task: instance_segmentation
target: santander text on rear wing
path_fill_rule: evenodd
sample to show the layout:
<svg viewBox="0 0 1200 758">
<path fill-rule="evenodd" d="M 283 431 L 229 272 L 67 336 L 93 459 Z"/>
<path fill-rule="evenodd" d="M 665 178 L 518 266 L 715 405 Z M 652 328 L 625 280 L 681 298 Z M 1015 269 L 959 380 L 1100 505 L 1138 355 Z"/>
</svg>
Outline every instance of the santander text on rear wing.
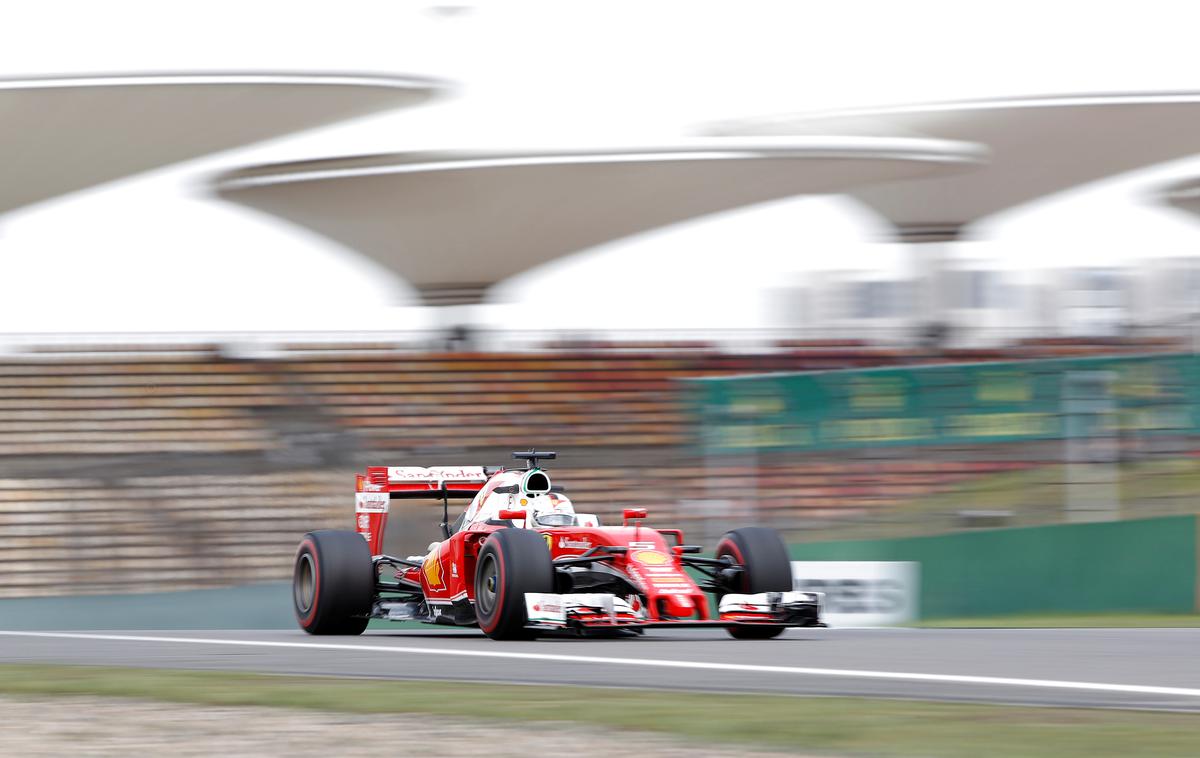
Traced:
<svg viewBox="0 0 1200 758">
<path fill-rule="evenodd" d="M 451 498 L 473 498 L 490 477 L 482 466 L 391 467 L 375 466 L 367 468 L 367 474 L 356 475 L 356 531 L 368 541 L 372 555 L 382 554 L 383 535 L 386 525 L 389 502 L 395 498 L 429 498 L 447 500 Z"/>
</svg>

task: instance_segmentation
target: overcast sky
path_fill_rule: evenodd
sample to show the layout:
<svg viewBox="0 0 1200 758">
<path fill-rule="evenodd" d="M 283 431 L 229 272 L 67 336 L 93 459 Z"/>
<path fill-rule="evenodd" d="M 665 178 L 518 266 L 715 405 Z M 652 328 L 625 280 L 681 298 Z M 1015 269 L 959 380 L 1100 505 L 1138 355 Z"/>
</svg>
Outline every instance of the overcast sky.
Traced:
<svg viewBox="0 0 1200 758">
<path fill-rule="evenodd" d="M 437 75 L 459 83 L 454 94 L 431 106 L 368 118 L 176 166 L 43 204 L 0 218 L 0 331 L 168 330 L 404 328 L 427 322 L 425 309 L 396 307 L 412 295 L 406 286 L 321 239 L 207 196 L 202 181 L 216 171 L 253 163 L 432 147 L 588 145 L 673 139 L 708 121 L 781 112 L 964 98 L 1091 92 L 1200 90 L 1194 43 L 1200 6 L 1178 2 L 680 2 L 385 2 L 23 2 L 5 9 L 0 76 L 148 72 L 273 70 Z M 899 267 L 904 259 L 897 247 L 878 243 L 883 224 L 849 201 L 816 197 L 733 213 L 607 246 L 517 277 L 495 293 L 517 303 L 481 313 L 498 326 L 757 326 L 766 321 L 762 292 L 832 259 L 852 268 Z M 1117 262 L 1147 254 L 1182 255 L 1200 251 L 1200 225 L 1145 199 L 1161 182 L 1200 174 L 1200 161 L 1192 160 L 1083 189 L 999 216 L 980 227 L 989 239 L 962 250 L 1018 269 L 1048 262 Z"/>
</svg>

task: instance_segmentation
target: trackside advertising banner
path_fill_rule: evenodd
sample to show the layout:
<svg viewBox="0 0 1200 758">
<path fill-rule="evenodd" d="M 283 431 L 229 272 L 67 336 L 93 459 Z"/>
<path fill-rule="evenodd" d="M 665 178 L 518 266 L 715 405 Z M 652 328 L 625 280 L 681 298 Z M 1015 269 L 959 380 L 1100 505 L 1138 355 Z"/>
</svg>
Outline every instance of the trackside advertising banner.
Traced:
<svg viewBox="0 0 1200 758">
<path fill-rule="evenodd" d="M 744 450 L 823 450 L 868 447 L 963 444 L 1054 439 L 1118 434 L 1200 434 L 1200 355 L 1158 355 L 1111 358 L 1087 358 L 828 371 L 687 380 L 693 387 L 693 399 L 706 451 L 735 453 Z"/>
<path fill-rule="evenodd" d="M 792 561 L 794 590 L 825 593 L 823 619 L 832 627 L 858 627 L 902 625 L 916 620 L 919 607 L 919 563 L 913 562 L 840 561 Z"/>
</svg>

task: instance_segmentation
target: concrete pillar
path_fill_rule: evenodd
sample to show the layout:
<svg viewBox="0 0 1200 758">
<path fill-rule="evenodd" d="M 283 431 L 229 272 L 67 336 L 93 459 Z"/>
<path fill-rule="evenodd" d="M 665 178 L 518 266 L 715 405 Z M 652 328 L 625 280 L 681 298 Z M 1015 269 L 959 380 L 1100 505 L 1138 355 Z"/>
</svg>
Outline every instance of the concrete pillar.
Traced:
<svg viewBox="0 0 1200 758">
<path fill-rule="evenodd" d="M 940 224 L 903 225 L 896 227 L 896 241 L 903 243 L 908 248 L 915 285 L 913 323 L 923 339 L 931 343 L 944 340 L 952 326 L 949 311 L 953 304 L 953 282 L 950 275 L 951 269 L 949 264 L 954 244 L 962 237 L 963 225 L 944 222 Z"/>
</svg>

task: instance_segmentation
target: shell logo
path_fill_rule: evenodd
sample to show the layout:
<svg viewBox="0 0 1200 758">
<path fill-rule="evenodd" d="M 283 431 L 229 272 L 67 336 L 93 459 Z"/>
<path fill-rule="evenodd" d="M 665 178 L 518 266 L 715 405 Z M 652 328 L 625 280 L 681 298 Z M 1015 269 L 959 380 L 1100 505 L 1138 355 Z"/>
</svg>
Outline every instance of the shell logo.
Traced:
<svg viewBox="0 0 1200 758">
<path fill-rule="evenodd" d="M 440 546 L 427 556 L 423 564 L 423 570 L 427 585 L 432 588 L 442 586 L 442 574 L 440 562 Z"/>
<path fill-rule="evenodd" d="M 655 550 L 641 550 L 634 553 L 632 557 L 637 561 L 644 564 L 654 566 L 660 566 L 669 563 L 671 559 L 662 552 Z"/>
</svg>

